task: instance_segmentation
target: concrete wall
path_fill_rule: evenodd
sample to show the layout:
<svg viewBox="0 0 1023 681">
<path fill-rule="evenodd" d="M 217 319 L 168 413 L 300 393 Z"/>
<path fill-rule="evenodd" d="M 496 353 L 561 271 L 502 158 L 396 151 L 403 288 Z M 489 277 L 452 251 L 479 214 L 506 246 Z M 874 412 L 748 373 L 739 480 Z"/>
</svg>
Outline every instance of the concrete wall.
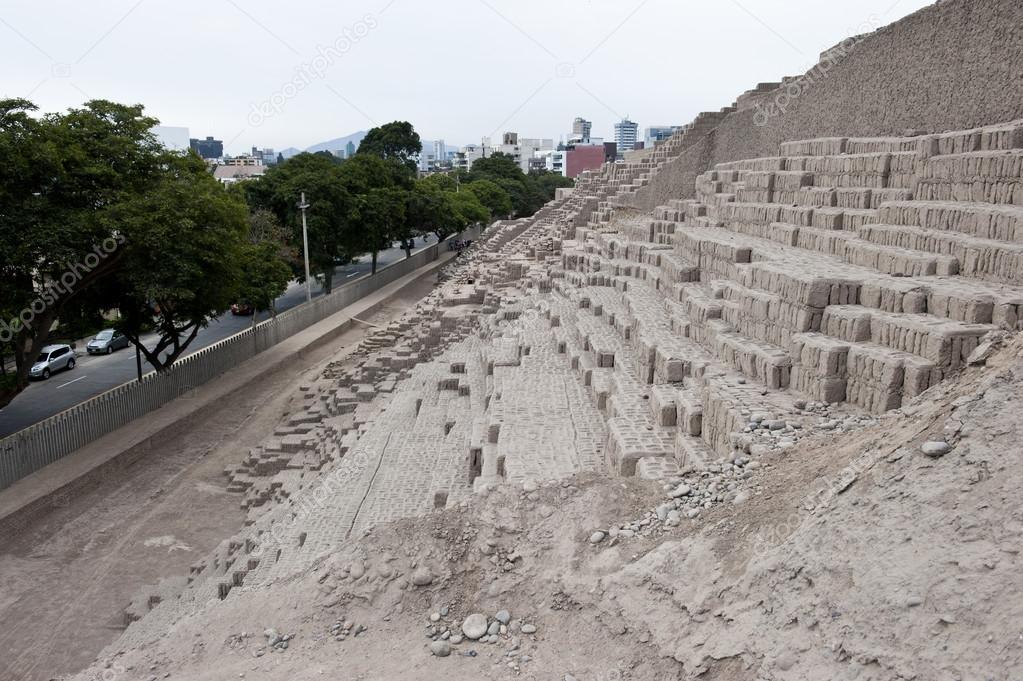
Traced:
<svg viewBox="0 0 1023 681">
<path fill-rule="evenodd" d="M 329 295 L 295 307 L 271 319 L 196 352 L 178 361 L 166 373 L 145 375 L 142 381 L 127 383 L 79 404 L 68 410 L 0 440 L 0 489 L 4 489 L 18 480 L 179 397 L 186 396 L 196 388 L 299 332 L 438 258 L 438 244 L 434 244 L 413 255 L 378 271 L 376 275 L 360 279 L 337 289 Z"/>
<path fill-rule="evenodd" d="M 782 141 L 833 136 L 881 136 L 966 129 L 1023 118 L 1023 3 L 1018 0 L 943 0 L 895 23 L 841 45 L 801 78 L 789 79 L 776 90 L 740 99 L 740 109 L 726 116 L 701 149 L 691 149 L 669 164 L 632 204 L 648 210 L 664 203 L 665 199 L 693 196 L 695 176 L 718 162 L 777 155 Z"/>
</svg>

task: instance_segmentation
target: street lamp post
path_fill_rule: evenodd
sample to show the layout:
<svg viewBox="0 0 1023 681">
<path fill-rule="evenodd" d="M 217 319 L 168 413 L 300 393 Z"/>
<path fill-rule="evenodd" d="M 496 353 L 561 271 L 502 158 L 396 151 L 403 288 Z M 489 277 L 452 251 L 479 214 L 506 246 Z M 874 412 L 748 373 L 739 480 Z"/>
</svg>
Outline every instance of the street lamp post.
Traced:
<svg viewBox="0 0 1023 681">
<path fill-rule="evenodd" d="M 312 297 L 311 288 L 308 238 L 306 214 L 306 210 L 309 206 L 306 200 L 304 191 L 301 195 L 301 200 L 298 207 L 302 212 L 302 221 L 305 271 L 305 281 L 307 302 L 310 302 Z"/>
</svg>

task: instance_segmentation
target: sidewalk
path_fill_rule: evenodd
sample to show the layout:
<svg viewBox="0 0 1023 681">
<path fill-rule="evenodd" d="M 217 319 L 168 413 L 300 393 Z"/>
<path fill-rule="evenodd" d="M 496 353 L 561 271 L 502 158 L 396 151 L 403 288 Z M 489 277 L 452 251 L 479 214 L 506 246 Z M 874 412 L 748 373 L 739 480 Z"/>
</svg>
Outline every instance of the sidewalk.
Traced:
<svg viewBox="0 0 1023 681">
<path fill-rule="evenodd" d="M 431 275 L 458 255 L 444 250 L 438 259 L 410 273 L 243 363 L 233 370 L 210 381 L 192 392 L 103 437 L 22 479 L 0 492 L 0 521 L 22 510 L 45 501 L 52 494 L 70 486 L 109 464 L 113 464 L 122 457 L 134 460 L 144 455 L 154 441 L 173 436 L 173 431 L 200 415 L 206 415 L 211 407 L 245 388 L 259 378 L 285 368 L 304 356 L 309 351 L 331 341 L 353 325 L 353 320 L 373 313 L 404 287 Z"/>
</svg>

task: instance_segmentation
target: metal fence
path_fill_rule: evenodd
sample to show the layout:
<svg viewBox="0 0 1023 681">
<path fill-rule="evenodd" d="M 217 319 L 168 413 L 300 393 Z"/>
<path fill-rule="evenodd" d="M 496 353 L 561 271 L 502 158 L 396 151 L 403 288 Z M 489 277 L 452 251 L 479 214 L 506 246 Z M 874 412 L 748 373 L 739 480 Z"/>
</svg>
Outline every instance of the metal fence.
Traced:
<svg viewBox="0 0 1023 681">
<path fill-rule="evenodd" d="M 258 354 L 436 259 L 439 255 L 438 244 L 434 243 L 407 258 L 381 269 L 375 274 L 339 287 L 331 293 L 297 306 L 242 332 L 204 348 L 177 361 L 167 372 L 146 374 L 141 380 L 124 384 L 81 403 L 65 411 L 0 440 L 0 489 L 4 489 L 20 479 L 179 397 L 186 396 L 198 387 Z"/>
</svg>

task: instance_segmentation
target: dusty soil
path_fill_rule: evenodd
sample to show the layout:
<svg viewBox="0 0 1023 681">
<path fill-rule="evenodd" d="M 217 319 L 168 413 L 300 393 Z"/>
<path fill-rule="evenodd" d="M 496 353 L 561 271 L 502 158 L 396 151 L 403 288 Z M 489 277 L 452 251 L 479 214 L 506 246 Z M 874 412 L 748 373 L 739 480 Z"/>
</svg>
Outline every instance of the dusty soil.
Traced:
<svg viewBox="0 0 1023 681">
<path fill-rule="evenodd" d="M 365 336 L 368 327 L 358 324 L 332 344 L 310 353 L 296 372 L 281 372 L 255 383 L 247 395 L 208 413 L 190 432 L 155 449 L 116 478 L 105 481 L 74 498 L 63 497 L 18 530 L 0 536 L 0 646 L 0 680 L 34 681 L 74 672 L 88 665 L 103 648 L 115 640 L 125 626 L 124 608 L 139 589 L 168 577 L 186 575 L 191 565 L 222 541 L 240 530 L 246 515 L 239 507 L 239 496 L 225 492 L 224 467 L 237 461 L 271 434 L 301 383 L 331 361 L 338 361 Z M 382 325 L 400 316 L 432 288 L 431 279 L 407 288 L 366 321 Z"/>
<path fill-rule="evenodd" d="M 947 680 L 1023 678 L 1023 576 L 1021 569 L 1023 425 L 1017 415 L 1023 399 L 1023 338 L 988 362 L 926 393 L 922 399 L 858 432 L 810 437 L 755 472 L 758 493 L 740 504 L 724 503 L 676 527 L 661 527 L 644 536 L 590 541 L 592 532 L 638 519 L 667 497 L 660 484 L 595 476 L 548 482 L 534 492 L 506 485 L 453 509 L 378 527 L 364 537 L 323 555 L 314 569 L 294 580 L 232 590 L 230 596 L 176 622 L 157 643 L 138 649 L 107 648 L 102 659 L 80 678 L 221 680 L 235 678 L 295 681 L 328 678 L 372 680 L 424 679 L 647 680 Z M 496 643 L 460 642 L 448 658 L 431 655 L 428 627 L 457 634 L 466 614 L 477 612 L 493 618 L 499 609 L 510 610 L 512 621 Z M 940 436 L 952 451 L 935 459 L 922 454 L 920 444 Z M 268 648 L 267 629 L 292 636 L 286 649 Z M 338 641 L 335 623 L 350 621 L 352 634 Z M 411 575 L 426 568 L 433 581 L 415 586 Z"/>
</svg>

